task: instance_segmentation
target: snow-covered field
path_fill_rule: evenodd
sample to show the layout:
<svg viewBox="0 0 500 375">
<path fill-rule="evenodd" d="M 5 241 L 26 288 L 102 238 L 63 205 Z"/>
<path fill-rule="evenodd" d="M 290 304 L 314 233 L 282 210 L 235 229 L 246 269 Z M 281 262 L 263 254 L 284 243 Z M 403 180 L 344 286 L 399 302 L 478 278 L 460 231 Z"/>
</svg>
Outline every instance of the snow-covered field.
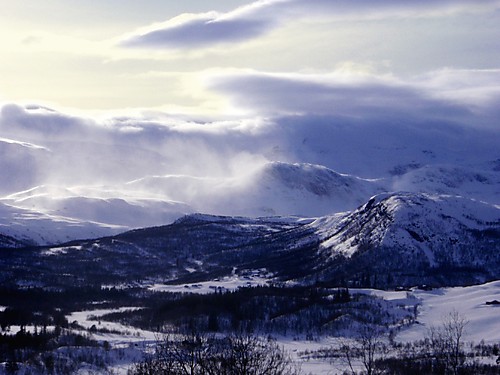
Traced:
<svg viewBox="0 0 500 375">
<path fill-rule="evenodd" d="M 468 321 L 465 340 L 477 343 L 483 339 L 487 344 L 500 343 L 500 305 L 490 304 L 485 303 L 500 299 L 500 281 L 494 281 L 485 284 L 463 287 L 438 288 L 431 290 L 422 290 L 415 288 L 410 291 L 385 291 L 373 289 L 352 289 L 351 293 L 365 293 L 377 296 L 386 300 L 404 303 L 408 296 L 416 297 L 418 310 L 417 323 L 400 331 L 396 339 L 402 342 L 408 342 L 418 340 L 424 337 L 430 327 L 440 325 L 452 312 L 456 312 L 462 317 Z"/>
<path fill-rule="evenodd" d="M 107 314 L 115 312 L 121 312 L 138 309 L 137 307 L 122 307 L 117 309 L 99 309 L 74 312 L 66 317 L 70 323 L 76 322 L 81 326 L 87 329 L 95 328 L 95 330 L 110 331 L 105 333 L 94 333 L 95 338 L 104 342 L 104 340 L 115 343 L 132 342 L 148 340 L 154 340 L 156 336 L 152 332 L 134 328 L 113 322 L 101 321 L 99 318 Z"/>
<path fill-rule="evenodd" d="M 403 342 L 410 342 L 422 339 L 426 336 L 428 329 L 432 326 L 439 326 L 451 312 L 455 311 L 468 322 L 466 328 L 464 341 L 468 343 L 479 343 L 482 339 L 487 344 L 500 344 L 500 305 L 486 305 L 487 301 L 500 300 L 500 281 L 494 281 L 486 284 L 464 287 L 441 288 L 428 291 L 416 289 L 409 291 L 387 291 L 372 289 L 350 289 L 351 293 L 365 293 L 377 296 L 386 300 L 403 304 L 407 301 L 409 296 L 418 299 L 418 312 L 417 323 L 403 329 L 396 335 L 396 341 Z M 316 351 L 329 347 L 335 347 L 339 344 L 338 337 L 323 337 L 316 341 L 310 341 L 294 340 L 284 337 L 277 339 L 284 347 L 301 365 L 304 374 L 334 374 L 343 369 L 341 360 L 331 364 L 327 359 L 315 358 L 305 358 L 302 353 Z"/>
<path fill-rule="evenodd" d="M 160 336 L 154 332 L 123 325 L 119 323 L 103 321 L 98 318 L 104 315 L 115 312 L 121 312 L 136 309 L 136 307 L 122 307 L 117 309 L 99 309 L 74 312 L 66 317 L 70 323 L 76 323 L 91 332 L 91 337 L 96 340 L 102 342 L 108 342 L 112 350 L 108 356 L 109 365 L 108 370 L 117 375 L 126 375 L 128 370 L 133 364 L 141 359 L 143 354 L 151 348 Z M 96 374 L 94 367 L 87 371 L 84 367 L 77 372 L 81 375 Z"/>
<path fill-rule="evenodd" d="M 239 275 L 235 274 L 218 279 L 197 283 L 177 285 L 161 284 L 155 284 L 148 288 L 153 291 L 172 292 L 183 292 L 203 294 L 213 293 L 217 291 L 232 291 L 242 287 L 250 287 L 264 285 L 268 284 L 272 275 L 270 275 L 264 270 L 255 270 L 244 275 Z"/>
<path fill-rule="evenodd" d="M 421 300 L 421 305 L 419 309 L 418 320 L 419 323 L 401 332 L 398 336 L 398 340 L 403 341 L 412 341 L 421 338 L 429 327 L 433 325 L 439 325 L 451 311 L 456 311 L 468 321 L 465 340 L 477 343 L 482 340 L 489 344 L 500 343 L 500 305 L 487 305 L 486 302 L 490 302 L 496 300 L 500 300 L 500 281 L 494 281 L 486 284 L 473 286 L 436 289 L 431 291 L 417 290 L 413 291 L 414 296 Z"/>
<path fill-rule="evenodd" d="M 487 301 L 500 300 L 500 280 L 480 285 L 464 287 L 442 288 L 428 291 L 416 289 L 409 291 L 385 291 L 374 289 L 350 289 L 351 293 L 360 293 L 374 295 L 391 302 L 393 306 L 412 304 L 418 304 L 417 324 L 402 328 L 396 337 L 396 341 L 409 342 L 423 339 L 431 325 L 439 326 L 450 312 L 456 311 L 468 321 L 464 342 L 478 343 L 482 340 L 489 344 L 500 343 L 500 305 L 486 305 Z M 119 309 L 103 309 L 75 312 L 66 317 L 70 323 L 74 321 L 88 329 L 95 325 L 97 332 L 92 333 L 93 338 L 100 341 L 107 341 L 115 348 L 123 348 L 131 363 L 137 359 L 138 352 L 149 349 L 159 337 L 156 333 L 100 320 L 95 318 L 108 313 L 128 310 L 132 307 L 123 307 Z M 327 359 L 310 357 L 304 354 L 318 351 L 322 349 L 338 345 L 340 338 L 332 336 L 316 338 L 313 342 L 302 337 L 281 337 L 276 339 L 297 363 L 299 363 L 304 374 L 314 374 L 323 375 L 336 373 L 341 370 L 341 362 L 333 364 Z M 245 279 L 233 276 L 221 280 L 205 283 L 175 286 L 154 285 L 155 290 L 181 291 L 195 293 L 206 293 L 215 292 L 216 288 L 230 290 L 242 285 L 246 286 Z M 128 367 L 127 358 L 123 358 L 111 367 L 117 374 L 125 374 Z M 251 282 L 255 285 L 266 280 L 256 272 Z M 109 333 L 98 332 L 104 329 L 113 332 Z"/>
</svg>

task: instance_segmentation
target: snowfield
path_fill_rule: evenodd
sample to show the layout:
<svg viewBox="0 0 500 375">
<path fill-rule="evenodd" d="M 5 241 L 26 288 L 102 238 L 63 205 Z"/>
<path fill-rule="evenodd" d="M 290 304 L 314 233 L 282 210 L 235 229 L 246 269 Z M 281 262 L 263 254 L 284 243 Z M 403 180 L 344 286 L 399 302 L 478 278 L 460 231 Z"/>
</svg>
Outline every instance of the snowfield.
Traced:
<svg viewBox="0 0 500 375">
<path fill-rule="evenodd" d="M 99 309 L 74 312 L 66 317 L 70 323 L 75 322 L 86 329 L 91 329 L 93 326 L 97 331 L 102 330 L 111 332 L 99 333 L 93 333 L 94 339 L 101 341 L 107 341 L 116 345 L 121 345 L 125 343 L 150 341 L 151 342 L 155 340 L 157 336 L 155 333 L 149 331 L 138 329 L 113 322 L 101 321 L 99 318 L 107 314 L 115 312 L 121 312 L 140 309 L 136 307 L 122 307 L 117 309 Z"/>
<path fill-rule="evenodd" d="M 489 301 L 500 300 L 500 280 L 484 284 L 464 287 L 441 288 L 428 291 L 415 288 L 408 291 L 386 291 L 374 289 L 351 289 L 350 292 L 354 294 L 358 293 L 374 295 L 391 303 L 387 306 L 407 308 L 416 305 L 418 313 L 417 322 L 409 327 L 405 326 L 398 332 L 395 339 L 400 342 L 410 342 L 423 339 L 432 325 L 439 326 L 450 312 L 456 311 L 468 321 L 464 342 L 478 343 L 482 340 L 490 344 L 500 343 L 500 305 L 485 305 Z M 95 332 L 91 334 L 96 340 L 109 342 L 113 348 L 125 349 L 126 356 L 110 366 L 117 374 L 125 374 L 131 363 L 139 358 L 139 352 L 148 350 L 160 336 L 156 333 L 100 320 L 97 318 L 109 313 L 137 309 L 130 307 L 123 307 L 119 309 L 103 309 L 75 312 L 66 317 L 70 323 L 74 321 L 88 329 L 94 326 L 96 330 L 105 329 L 112 333 Z M 278 342 L 301 367 L 303 373 L 323 375 L 339 372 L 346 369 L 338 359 L 334 364 L 324 358 L 318 358 L 311 355 L 326 348 L 338 346 L 340 341 L 344 339 L 336 335 L 316 337 L 313 341 L 298 336 L 276 337 Z M 189 292 L 190 293 L 206 293 L 215 292 L 215 286 L 228 290 L 240 286 L 240 280 L 235 277 L 199 285 L 155 286 L 156 290 Z M 252 280 L 256 283 L 266 279 L 256 277 Z"/>
<path fill-rule="evenodd" d="M 496 281 L 485 284 L 465 287 L 457 287 L 437 289 L 429 291 L 419 290 L 415 290 L 412 292 L 421 302 L 419 308 L 418 323 L 398 334 L 398 340 L 405 341 L 412 341 L 421 338 L 429 327 L 440 324 L 450 312 L 456 311 L 468 321 L 466 332 L 466 341 L 473 341 L 477 343 L 483 340 L 487 343 L 500 343 L 500 305 L 493 304 L 489 305 L 485 303 L 497 300 L 500 301 L 500 281 Z"/>
<path fill-rule="evenodd" d="M 233 275 L 214 280 L 197 283 L 179 285 L 159 284 L 154 284 L 147 289 L 154 291 L 167 292 L 192 293 L 203 294 L 228 291 L 233 291 L 242 287 L 248 287 L 268 285 L 271 281 L 273 275 L 263 270 L 256 270 L 242 275 L 238 275 L 233 272 Z"/>
</svg>

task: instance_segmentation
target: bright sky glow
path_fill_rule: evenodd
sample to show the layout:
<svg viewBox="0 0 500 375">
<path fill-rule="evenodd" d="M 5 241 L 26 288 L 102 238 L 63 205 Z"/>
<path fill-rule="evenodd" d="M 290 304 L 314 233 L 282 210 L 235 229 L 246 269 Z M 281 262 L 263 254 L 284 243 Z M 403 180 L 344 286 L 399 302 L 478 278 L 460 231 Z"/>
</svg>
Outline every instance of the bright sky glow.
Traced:
<svg viewBox="0 0 500 375">
<path fill-rule="evenodd" d="M 479 1 L 457 1 L 441 0 L 429 2 L 416 1 L 276 0 L 256 1 L 230 0 L 177 2 L 154 0 L 140 2 L 129 0 L 109 0 L 94 2 L 71 0 L 26 1 L 4 2 L 0 16 L 0 101 L 33 102 L 88 110 L 138 108 L 160 108 L 168 112 L 204 113 L 215 115 L 241 113 L 230 105 L 244 93 L 241 89 L 225 86 L 222 94 L 214 87 L 206 86 L 216 71 L 218 79 L 227 73 L 244 75 L 250 71 L 253 76 L 261 74 L 328 74 L 341 72 L 354 75 L 394 76 L 400 79 L 410 79 L 445 69 L 472 70 L 497 69 L 500 58 L 500 2 L 491 0 Z"/>
</svg>

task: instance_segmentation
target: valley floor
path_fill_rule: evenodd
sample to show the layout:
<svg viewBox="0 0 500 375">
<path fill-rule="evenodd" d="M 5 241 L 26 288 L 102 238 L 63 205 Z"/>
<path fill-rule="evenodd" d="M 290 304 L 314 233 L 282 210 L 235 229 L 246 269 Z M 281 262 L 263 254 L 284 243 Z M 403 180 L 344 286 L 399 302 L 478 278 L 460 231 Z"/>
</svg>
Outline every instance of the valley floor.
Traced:
<svg viewBox="0 0 500 375">
<path fill-rule="evenodd" d="M 375 295 L 396 305 L 400 304 L 406 308 L 408 303 L 412 303 L 417 312 L 416 322 L 406 327 L 400 327 L 395 337 L 396 342 L 406 343 L 423 339 L 431 326 L 438 326 L 451 311 L 456 311 L 467 320 L 464 342 L 477 344 L 483 340 L 487 344 L 500 344 L 500 305 L 493 302 L 500 299 L 500 281 L 494 281 L 485 284 L 465 287 L 442 288 L 431 290 L 412 289 L 407 291 L 385 291 L 373 289 L 350 289 L 351 294 L 359 293 Z M 107 356 L 110 374 L 126 374 L 131 365 L 140 359 L 142 354 L 152 349 L 155 342 L 159 337 L 157 333 L 126 326 L 115 322 L 101 321 L 99 317 L 116 310 L 97 309 L 90 311 L 75 312 L 66 317 L 69 322 L 79 326 L 78 330 L 86 330 L 94 340 L 108 343 L 110 348 Z M 332 337 L 309 337 L 289 335 L 276 337 L 277 341 L 290 355 L 293 360 L 299 363 L 304 374 L 329 374 L 342 373 L 346 365 L 341 359 L 334 362 L 321 356 L 325 349 L 338 346 L 346 338 Z M 217 287 L 235 288 L 234 280 L 228 279 L 226 286 L 223 279 L 217 283 Z M 206 293 L 210 290 L 204 288 L 195 288 L 186 284 L 185 291 Z M 95 373 L 95 368 L 81 368 L 78 373 L 83 374 Z M 485 360 L 494 363 L 494 357 Z M 123 307 L 118 310 L 123 311 L 130 308 Z M 15 333 L 15 327 L 11 327 L 11 332 Z"/>
</svg>

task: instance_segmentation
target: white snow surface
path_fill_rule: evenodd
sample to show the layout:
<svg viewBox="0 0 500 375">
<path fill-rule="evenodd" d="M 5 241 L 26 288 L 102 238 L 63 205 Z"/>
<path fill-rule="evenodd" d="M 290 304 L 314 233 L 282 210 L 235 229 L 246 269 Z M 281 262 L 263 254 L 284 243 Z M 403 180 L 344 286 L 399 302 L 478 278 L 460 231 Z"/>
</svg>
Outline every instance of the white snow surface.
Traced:
<svg viewBox="0 0 500 375">
<path fill-rule="evenodd" d="M 242 287 L 248 287 L 268 285 L 273 275 L 264 270 L 255 270 L 250 272 L 248 271 L 243 275 L 238 275 L 233 272 L 232 276 L 227 276 L 222 278 L 204 282 L 178 285 L 160 284 L 155 284 L 147 288 L 154 291 L 173 292 L 181 292 L 202 294 L 206 294 L 225 291 L 232 291 Z"/>
<path fill-rule="evenodd" d="M 496 300 L 500 301 L 500 281 L 494 281 L 480 285 L 437 289 L 429 291 L 416 290 L 412 292 L 421 302 L 418 318 L 419 323 L 401 332 L 397 339 L 401 341 L 411 341 L 422 338 L 431 326 L 439 326 L 450 313 L 455 311 L 468 321 L 466 328 L 465 341 L 473 341 L 478 344 L 481 340 L 491 344 L 500 342 L 500 305 L 489 305 L 485 303 Z"/>
</svg>

